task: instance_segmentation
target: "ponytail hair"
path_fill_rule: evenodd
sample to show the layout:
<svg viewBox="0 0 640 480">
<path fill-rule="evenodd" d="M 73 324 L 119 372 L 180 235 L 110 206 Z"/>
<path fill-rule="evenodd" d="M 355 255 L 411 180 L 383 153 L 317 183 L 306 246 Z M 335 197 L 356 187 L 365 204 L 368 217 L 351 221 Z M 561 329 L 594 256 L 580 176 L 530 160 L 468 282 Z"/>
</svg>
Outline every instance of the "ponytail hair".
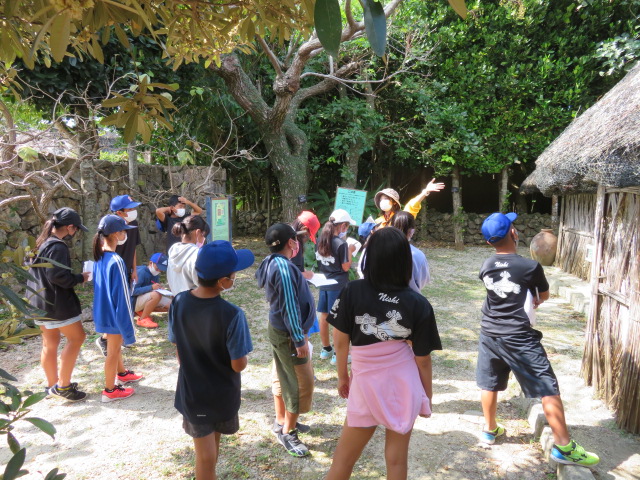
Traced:
<svg viewBox="0 0 640 480">
<path fill-rule="evenodd" d="M 210 233 L 210 229 L 208 224 L 206 222 L 201 216 L 197 215 L 191 215 L 180 222 L 175 224 L 172 228 L 171 233 L 175 236 L 181 238 L 186 235 L 188 235 L 195 230 L 200 229 L 206 237 Z"/>
<path fill-rule="evenodd" d="M 93 240 L 93 256 L 95 261 L 99 260 L 103 257 L 104 253 L 102 246 L 103 246 L 103 241 L 105 237 L 104 233 L 102 231 L 98 230 L 96 234 L 94 235 Z"/>
<path fill-rule="evenodd" d="M 50 218 L 52 219 L 47 220 L 44 225 L 40 234 L 36 240 L 36 249 L 39 249 L 42 244 L 52 235 L 53 228 L 57 226 L 55 223 L 55 218 Z"/>
<path fill-rule="evenodd" d="M 317 243 L 317 249 L 319 254 L 324 257 L 332 256 L 332 251 L 331 247 L 332 239 L 335 235 L 335 230 L 343 224 L 348 222 L 333 223 L 335 221 L 334 217 L 330 217 L 328 221 L 323 226 L 319 237 Z"/>
</svg>

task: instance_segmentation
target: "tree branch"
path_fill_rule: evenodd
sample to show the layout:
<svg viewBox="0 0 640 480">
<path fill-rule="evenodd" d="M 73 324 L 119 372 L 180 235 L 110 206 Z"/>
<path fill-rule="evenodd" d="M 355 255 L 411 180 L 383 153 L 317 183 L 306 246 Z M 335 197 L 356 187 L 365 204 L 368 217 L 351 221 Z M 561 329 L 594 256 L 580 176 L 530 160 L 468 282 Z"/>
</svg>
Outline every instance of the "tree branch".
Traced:
<svg viewBox="0 0 640 480">
<path fill-rule="evenodd" d="M 280 61 L 274 53 L 270 48 L 264 39 L 260 35 L 256 34 L 256 37 L 263 50 L 267 56 L 270 62 L 274 68 L 277 76 L 281 76 L 283 72 L 282 71 L 282 65 Z"/>
<path fill-rule="evenodd" d="M 236 55 L 232 54 L 223 57 L 219 68 L 213 62 L 209 68 L 223 79 L 229 91 L 241 108 L 245 110 L 258 125 L 264 125 L 268 120 L 269 108 L 262 98 L 257 89 L 241 67 L 239 60 Z"/>
<path fill-rule="evenodd" d="M 316 96 L 329 91 L 334 88 L 339 82 L 343 82 L 345 77 L 358 71 L 361 65 L 360 62 L 351 62 L 341 67 L 335 72 L 335 76 L 317 74 L 325 79 L 312 86 L 300 90 L 294 97 L 290 105 L 291 110 L 297 109 L 302 102 L 311 97 Z"/>
<path fill-rule="evenodd" d="M 345 5 L 345 14 L 347 21 L 348 26 L 355 29 L 357 27 L 357 23 L 354 18 L 351 6 L 351 0 L 346 0 Z"/>
</svg>

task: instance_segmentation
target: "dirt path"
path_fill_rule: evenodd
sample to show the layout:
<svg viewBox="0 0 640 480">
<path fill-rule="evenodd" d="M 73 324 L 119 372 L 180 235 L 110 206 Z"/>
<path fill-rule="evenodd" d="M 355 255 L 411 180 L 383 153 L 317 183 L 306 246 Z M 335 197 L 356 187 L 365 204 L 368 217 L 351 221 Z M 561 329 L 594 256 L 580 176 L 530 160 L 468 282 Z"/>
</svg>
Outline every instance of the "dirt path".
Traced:
<svg viewBox="0 0 640 480">
<path fill-rule="evenodd" d="M 90 394 L 87 401 L 69 405 L 49 398 L 33 407 L 33 415 L 49 420 L 59 429 L 55 441 L 27 425 L 20 425 L 14 433 L 27 449 L 27 479 L 43 479 L 42 473 L 56 466 L 71 479 L 181 479 L 193 476 L 192 441 L 181 429 L 181 419 L 172 404 L 178 370 L 172 346 L 166 341 L 166 328 L 138 332 L 139 345 L 125 351 L 126 366 L 146 374 L 132 399 L 106 404 L 100 402 L 103 360 L 93 343 L 92 323 L 84 323 L 90 334 L 80 356 L 74 379 Z M 434 417 L 417 420 L 410 449 L 410 479 L 554 479 L 555 471 L 546 464 L 519 407 L 519 388 L 513 381 L 500 399 L 497 413 L 509 432 L 505 441 L 487 449 L 478 443 L 480 425 L 464 412 L 481 409 L 474 377 L 480 306 L 485 292 L 477 276 L 478 268 L 490 250 L 476 246 L 461 253 L 445 248 L 425 248 L 434 280 L 424 291 L 433 304 L 445 350 L 434 355 Z M 224 479 L 261 478 L 306 480 L 322 478 L 328 469 L 344 417 L 345 405 L 335 391 L 335 368 L 315 360 L 317 378 L 314 410 L 302 419 L 313 427 L 311 433 L 302 437 L 314 454 L 305 460 L 288 457 L 269 429 L 274 417 L 270 387 L 270 357 L 266 340 L 266 303 L 253 282 L 253 269 L 240 275 L 237 288 L 226 297 L 244 308 L 250 321 L 255 351 L 250 355 L 250 364 L 243 376 L 243 399 L 240 434 L 223 438 L 219 476 Z M 539 309 L 539 327 L 545 334 L 544 342 L 560 381 L 572 435 L 584 446 L 600 454 L 603 460 L 594 472 L 597 479 L 640 479 L 640 438 L 617 430 L 611 414 L 578 377 L 585 321 L 559 299 L 552 299 Z M 1 366 L 18 377 L 20 388 L 42 389 L 45 380 L 39 365 L 39 338 L 0 354 Z M 384 478 L 383 433 L 379 429 L 355 469 L 353 479 Z M 243 239 L 240 246 L 252 248 L 260 260 L 266 253 L 260 242 Z M 0 465 L 7 461 L 9 448 L 0 449 Z M 159 316 L 162 327 L 166 327 L 165 317 Z M 317 351 L 320 339 L 312 338 Z"/>
</svg>

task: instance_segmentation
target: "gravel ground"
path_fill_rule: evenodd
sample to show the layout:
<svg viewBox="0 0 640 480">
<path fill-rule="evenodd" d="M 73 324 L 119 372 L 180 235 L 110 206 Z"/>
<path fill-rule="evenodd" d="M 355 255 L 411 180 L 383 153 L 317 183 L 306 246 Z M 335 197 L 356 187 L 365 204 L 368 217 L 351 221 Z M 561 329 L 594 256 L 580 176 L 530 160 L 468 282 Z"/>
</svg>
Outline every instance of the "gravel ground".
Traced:
<svg viewBox="0 0 640 480">
<path fill-rule="evenodd" d="M 100 403 L 103 359 L 93 343 L 95 335 L 91 321 L 84 324 L 89 334 L 73 377 L 89 395 L 86 401 L 71 405 L 50 398 L 35 405 L 31 415 L 52 421 L 58 431 L 54 441 L 24 421 L 13 432 L 27 449 L 26 479 L 39 479 L 56 466 L 71 479 L 181 479 L 193 477 L 192 441 L 182 430 L 180 417 L 172 406 L 178 366 L 172 346 L 166 341 L 166 315 L 157 315 L 162 327 L 154 331 L 139 331 L 137 346 L 125 350 L 125 364 L 145 376 L 130 399 L 107 404 Z M 474 376 L 480 308 L 484 295 L 483 285 L 477 278 L 479 266 L 491 250 L 476 246 L 460 252 L 447 248 L 425 246 L 434 281 L 423 290 L 434 306 L 445 350 L 434 353 L 434 413 L 431 419 L 417 419 L 410 449 L 410 479 L 556 479 L 555 470 L 543 461 L 539 444 L 532 436 L 520 405 L 520 389 L 514 381 L 499 399 L 498 414 L 509 436 L 490 448 L 478 443 L 481 425 L 465 412 L 481 410 Z M 320 479 L 327 472 L 344 417 L 345 403 L 337 396 L 335 370 L 326 362 L 314 360 L 317 380 L 313 411 L 302 418 L 313 427 L 311 433 L 302 437 L 313 453 L 308 459 L 295 459 L 286 454 L 269 429 L 273 416 L 270 382 L 270 357 L 266 339 L 266 304 L 252 277 L 255 267 L 241 274 L 236 289 L 225 297 L 244 308 L 251 327 L 255 351 L 251 354 L 247 370 L 243 374 L 243 398 L 240 433 L 224 438 L 218 472 L 220 478 Z M 582 445 L 599 454 L 603 461 L 592 471 L 597 479 L 640 479 L 640 438 L 618 430 L 611 413 L 579 377 L 585 320 L 560 299 L 554 298 L 539 308 L 539 327 L 544 333 L 546 346 L 560 382 L 571 432 Z M 0 354 L 2 367 L 17 376 L 19 388 L 39 390 L 44 386 L 44 376 L 39 365 L 40 339 L 36 338 Z M 353 479 L 384 478 L 384 433 L 379 428 L 355 469 Z M 267 252 L 258 239 L 241 239 L 236 246 L 252 248 L 260 260 Z M 9 458 L 8 447 L 0 449 L 0 465 Z M 312 340 L 318 352 L 319 340 L 317 334 Z"/>
</svg>

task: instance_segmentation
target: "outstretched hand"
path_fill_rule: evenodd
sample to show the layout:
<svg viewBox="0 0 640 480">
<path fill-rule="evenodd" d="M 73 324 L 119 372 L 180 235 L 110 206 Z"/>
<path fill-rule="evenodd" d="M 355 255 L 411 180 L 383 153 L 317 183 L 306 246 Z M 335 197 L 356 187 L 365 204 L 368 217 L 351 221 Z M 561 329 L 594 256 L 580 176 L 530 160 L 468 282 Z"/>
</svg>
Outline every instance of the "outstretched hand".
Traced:
<svg viewBox="0 0 640 480">
<path fill-rule="evenodd" d="M 423 190 L 422 192 L 425 196 L 432 192 L 437 192 L 445 188 L 445 184 L 441 182 L 435 184 L 435 178 L 433 178 L 427 185 Z"/>
</svg>

